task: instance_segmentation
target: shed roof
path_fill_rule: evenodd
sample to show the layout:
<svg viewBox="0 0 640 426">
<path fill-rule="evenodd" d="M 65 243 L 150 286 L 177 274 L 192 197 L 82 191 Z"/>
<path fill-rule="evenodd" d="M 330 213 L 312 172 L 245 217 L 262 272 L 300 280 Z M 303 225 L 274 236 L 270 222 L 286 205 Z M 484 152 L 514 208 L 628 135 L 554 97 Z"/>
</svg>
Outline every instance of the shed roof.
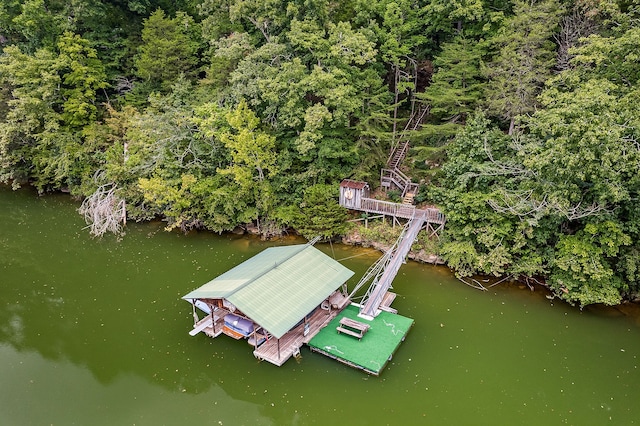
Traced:
<svg viewBox="0 0 640 426">
<path fill-rule="evenodd" d="M 277 338 L 280 338 L 316 307 L 335 290 L 352 276 L 353 272 L 309 244 L 269 248 L 233 268 L 184 296 L 183 299 L 225 298 L 250 318 Z"/>
<path fill-rule="evenodd" d="M 368 182 L 349 180 L 351 179 L 344 179 L 339 186 L 347 188 L 358 189 L 360 190 L 368 186 Z"/>
</svg>

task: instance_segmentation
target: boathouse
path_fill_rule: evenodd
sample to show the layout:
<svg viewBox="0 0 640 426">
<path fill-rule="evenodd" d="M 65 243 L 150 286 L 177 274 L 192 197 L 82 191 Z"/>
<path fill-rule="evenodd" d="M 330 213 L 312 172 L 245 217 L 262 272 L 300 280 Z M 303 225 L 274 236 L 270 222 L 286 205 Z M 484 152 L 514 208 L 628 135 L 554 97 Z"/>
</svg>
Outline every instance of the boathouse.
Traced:
<svg viewBox="0 0 640 426">
<path fill-rule="evenodd" d="M 237 339 L 246 338 L 254 347 L 254 356 L 280 366 L 292 356 L 297 356 L 302 345 L 307 343 L 341 311 L 350 302 L 346 290 L 346 282 L 354 273 L 310 244 L 303 244 L 268 248 L 182 297 L 193 305 L 194 327 L 190 334 L 195 335 L 202 331 L 210 337 L 216 337 L 223 333 Z M 198 318 L 197 307 L 206 313 L 203 319 Z"/>
</svg>

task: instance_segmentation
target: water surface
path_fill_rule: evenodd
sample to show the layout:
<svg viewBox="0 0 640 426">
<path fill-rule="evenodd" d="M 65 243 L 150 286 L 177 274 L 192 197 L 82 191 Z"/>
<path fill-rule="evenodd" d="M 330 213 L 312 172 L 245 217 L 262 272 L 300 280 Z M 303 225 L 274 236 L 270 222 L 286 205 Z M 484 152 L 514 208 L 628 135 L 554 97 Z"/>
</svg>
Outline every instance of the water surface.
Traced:
<svg viewBox="0 0 640 426">
<path fill-rule="evenodd" d="M 394 284 L 398 297 L 393 306 L 416 322 L 408 337 L 380 377 L 369 376 L 304 349 L 302 361 L 289 360 L 282 368 L 256 361 L 247 342 L 188 335 L 193 323 L 190 306 L 179 297 L 269 246 L 302 242 L 294 238 L 266 243 L 253 238 L 200 233 L 185 235 L 164 232 L 162 223 L 128 224 L 125 237 L 91 238 L 76 210 L 78 204 L 64 195 L 38 197 L 32 191 L 0 189 L 0 425 L 155 425 L 222 424 L 230 425 L 419 424 L 495 425 L 500 424 L 635 424 L 639 423 L 640 373 L 640 323 L 637 315 L 623 315 L 616 309 L 592 309 L 581 311 L 557 300 L 548 300 L 540 289 L 534 292 L 500 284 L 487 292 L 476 291 L 456 280 L 447 269 L 410 262 L 403 266 Z M 380 253 L 367 249 L 324 244 L 317 247 L 355 271 L 351 287 Z"/>
</svg>

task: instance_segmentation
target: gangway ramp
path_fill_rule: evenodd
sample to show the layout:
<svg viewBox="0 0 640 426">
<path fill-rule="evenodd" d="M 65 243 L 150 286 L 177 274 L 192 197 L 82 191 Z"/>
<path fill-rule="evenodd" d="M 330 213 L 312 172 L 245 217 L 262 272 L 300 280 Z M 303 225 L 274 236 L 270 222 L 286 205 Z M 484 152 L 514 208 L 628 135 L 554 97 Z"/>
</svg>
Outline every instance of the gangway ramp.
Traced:
<svg viewBox="0 0 640 426">
<path fill-rule="evenodd" d="M 378 264 L 377 271 L 371 271 L 369 275 L 377 274 L 362 300 L 359 316 L 369 319 L 374 318 L 377 314 L 385 296 L 390 287 L 402 264 L 404 263 L 414 241 L 426 220 L 426 212 L 417 210 L 415 215 L 407 224 L 394 246 L 383 256 Z"/>
</svg>

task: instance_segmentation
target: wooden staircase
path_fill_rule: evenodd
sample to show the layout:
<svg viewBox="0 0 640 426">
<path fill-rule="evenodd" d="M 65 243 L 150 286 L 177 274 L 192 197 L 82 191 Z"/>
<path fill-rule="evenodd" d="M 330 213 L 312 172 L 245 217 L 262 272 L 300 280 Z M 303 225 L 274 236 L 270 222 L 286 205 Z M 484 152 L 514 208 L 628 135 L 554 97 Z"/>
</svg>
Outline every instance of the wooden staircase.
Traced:
<svg viewBox="0 0 640 426">
<path fill-rule="evenodd" d="M 387 161 L 387 169 L 398 169 L 406 157 L 409 147 L 409 141 L 407 140 L 398 145 L 393 149 L 391 150 L 390 155 Z"/>
<path fill-rule="evenodd" d="M 418 184 L 411 182 L 411 179 L 401 172 L 400 167 L 405 159 L 409 149 L 409 140 L 407 139 L 397 144 L 393 144 L 387 162 L 386 169 L 382 169 L 381 174 L 381 186 L 386 190 L 394 188 L 400 191 L 403 198 L 403 204 L 413 204 L 413 199 L 417 193 L 418 189 Z M 427 108 L 416 111 L 410 118 L 403 132 L 410 130 L 416 130 L 420 125 L 428 110 Z"/>
<path fill-rule="evenodd" d="M 386 190 L 397 188 L 401 193 L 401 197 L 405 197 L 409 194 L 416 195 L 419 187 L 417 183 L 413 183 L 409 177 L 396 168 L 397 169 L 381 169 L 381 186 Z"/>
</svg>

